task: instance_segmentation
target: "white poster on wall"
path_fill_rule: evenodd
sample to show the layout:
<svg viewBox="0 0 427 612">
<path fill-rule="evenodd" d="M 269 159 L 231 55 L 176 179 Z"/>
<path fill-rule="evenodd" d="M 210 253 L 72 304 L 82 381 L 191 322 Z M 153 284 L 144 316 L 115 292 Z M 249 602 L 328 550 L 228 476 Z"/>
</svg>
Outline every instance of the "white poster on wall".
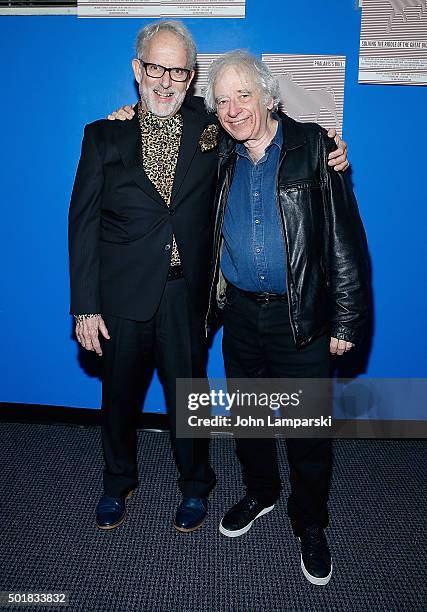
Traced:
<svg viewBox="0 0 427 612">
<path fill-rule="evenodd" d="M 269 54 L 263 54 L 262 58 L 279 80 L 283 110 L 290 116 L 298 121 L 315 122 L 327 129 L 333 127 L 342 134 L 344 95 L 345 67 L 345 56 Z"/>
<path fill-rule="evenodd" d="M 79 17 L 91 18 L 95 17 L 102 18 L 112 17 L 117 18 L 171 18 L 194 17 L 207 18 L 211 17 L 234 18 L 245 18 L 245 0 L 158 0 L 152 2 L 148 0 L 77 0 L 78 12 Z"/>
<path fill-rule="evenodd" d="M 194 88 L 194 95 L 203 97 L 205 92 L 207 81 L 208 70 L 210 65 L 214 59 L 218 58 L 222 54 L 198 54 L 197 57 L 196 74 L 192 84 Z"/>
<path fill-rule="evenodd" d="M 427 0 L 364 0 L 362 8 L 362 23 L 360 41 L 359 64 L 359 83 L 371 83 L 413 85 L 427 85 Z"/>
</svg>

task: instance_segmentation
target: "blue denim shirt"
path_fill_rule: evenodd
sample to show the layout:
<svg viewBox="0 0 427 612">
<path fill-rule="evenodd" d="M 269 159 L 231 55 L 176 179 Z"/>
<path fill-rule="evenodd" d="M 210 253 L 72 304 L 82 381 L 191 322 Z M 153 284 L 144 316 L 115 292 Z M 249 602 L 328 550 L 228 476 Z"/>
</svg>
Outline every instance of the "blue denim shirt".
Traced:
<svg viewBox="0 0 427 612">
<path fill-rule="evenodd" d="M 240 143 L 236 145 L 237 158 L 234 176 L 225 210 L 223 228 L 224 247 L 221 259 L 221 269 L 226 279 L 241 289 L 254 292 L 286 293 L 286 282 L 285 249 L 282 226 L 278 208 L 276 183 L 278 167 L 283 138 L 280 122 L 275 136 L 262 157 L 255 165 L 251 159 L 245 147 Z"/>
</svg>

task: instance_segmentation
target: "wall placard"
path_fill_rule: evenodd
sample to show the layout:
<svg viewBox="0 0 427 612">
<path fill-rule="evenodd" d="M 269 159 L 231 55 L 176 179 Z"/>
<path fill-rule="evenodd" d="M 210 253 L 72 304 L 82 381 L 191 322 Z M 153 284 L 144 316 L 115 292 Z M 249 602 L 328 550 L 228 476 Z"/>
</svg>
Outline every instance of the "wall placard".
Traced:
<svg viewBox="0 0 427 612">
<path fill-rule="evenodd" d="M 158 0 L 153 2 L 141 0 L 78 0 L 78 17 L 119 18 L 184 18 L 207 18 L 211 17 L 234 18 L 245 18 L 245 6 L 246 0 Z"/>
<path fill-rule="evenodd" d="M 344 96 L 345 66 L 345 56 L 307 55 L 270 54 L 263 54 L 262 58 L 278 78 L 281 92 L 283 110 L 290 116 L 299 121 L 309 121 L 318 123 L 325 128 L 336 128 L 338 132 L 342 132 Z"/>
<path fill-rule="evenodd" d="M 359 64 L 359 83 L 371 83 L 413 85 L 427 85 L 427 0 L 364 0 L 362 8 L 362 21 L 360 41 Z"/>
</svg>

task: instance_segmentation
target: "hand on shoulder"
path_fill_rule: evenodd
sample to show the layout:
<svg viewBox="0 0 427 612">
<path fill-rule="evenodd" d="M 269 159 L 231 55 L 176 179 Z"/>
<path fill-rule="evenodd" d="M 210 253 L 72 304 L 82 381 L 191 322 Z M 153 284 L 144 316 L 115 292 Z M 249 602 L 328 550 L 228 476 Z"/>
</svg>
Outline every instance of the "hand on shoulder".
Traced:
<svg viewBox="0 0 427 612">
<path fill-rule="evenodd" d="M 119 120 L 123 121 L 132 119 L 135 115 L 135 111 L 131 105 L 124 105 L 107 116 L 107 120 Z"/>
</svg>

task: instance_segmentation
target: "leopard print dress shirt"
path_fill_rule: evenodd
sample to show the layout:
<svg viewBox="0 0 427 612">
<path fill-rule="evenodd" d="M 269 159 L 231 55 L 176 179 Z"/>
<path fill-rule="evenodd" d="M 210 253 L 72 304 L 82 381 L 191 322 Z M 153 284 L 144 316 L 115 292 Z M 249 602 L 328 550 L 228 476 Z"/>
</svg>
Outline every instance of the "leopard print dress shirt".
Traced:
<svg viewBox="0 0 427 612">
<path fill-rule="evenodd" d="M 170 205 L 171 196 L 183 127 L 182 115 L 178 114 L 166 119 L 159 118 L 151 113 L 142 109 L 141 103 L 138 103 L 138 116 L 141 130 L 142 156 L 143 168 L 149 179 L 168 206 Z M 171 266 L 178 266 L 181 262 L 175 238 L 173 235 L 171 259 Z"/>
</svg>

